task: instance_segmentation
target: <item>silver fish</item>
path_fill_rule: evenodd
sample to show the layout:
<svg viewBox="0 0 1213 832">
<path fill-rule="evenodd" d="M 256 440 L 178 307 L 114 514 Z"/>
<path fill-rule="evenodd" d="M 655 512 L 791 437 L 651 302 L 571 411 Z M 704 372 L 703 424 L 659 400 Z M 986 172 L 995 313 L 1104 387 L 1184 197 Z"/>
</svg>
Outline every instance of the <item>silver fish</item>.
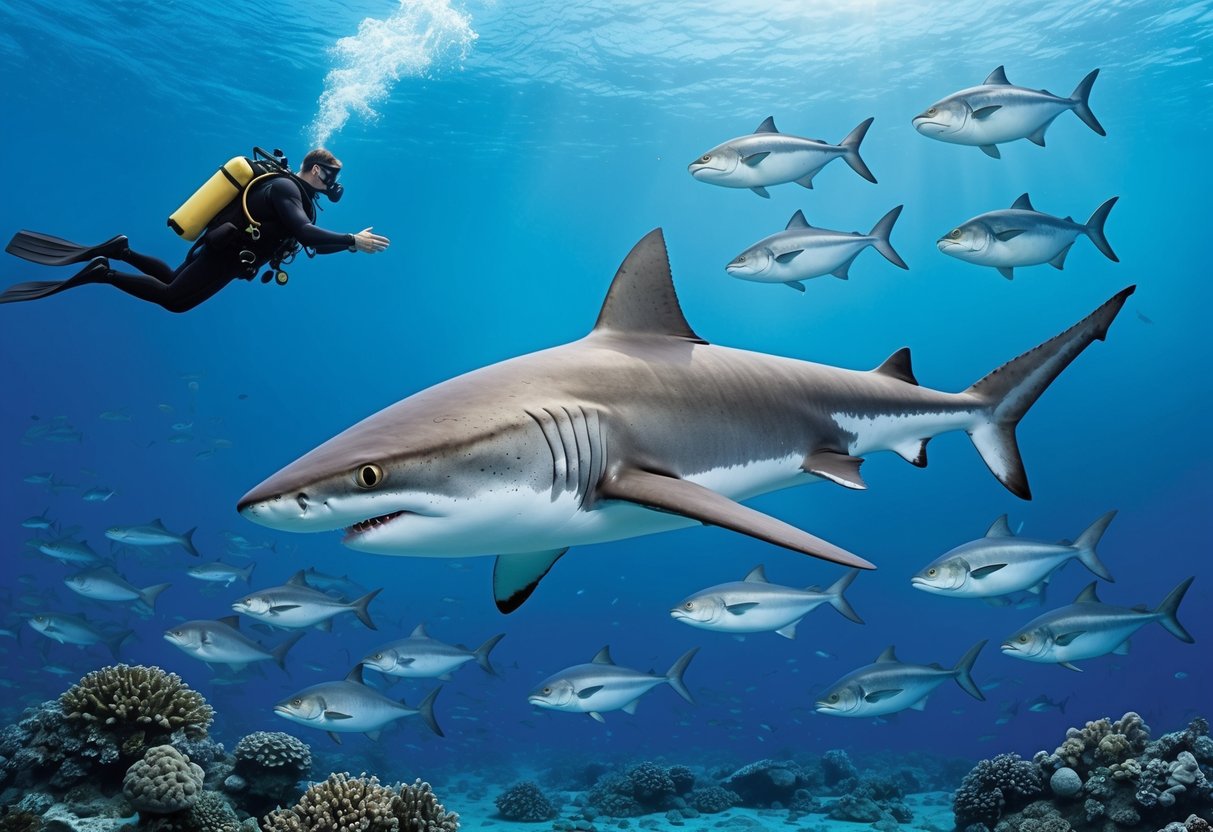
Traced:
<svg viewBox="0 0 1213 832">
<path fill-rule="evenodd" d="M 233 671 L 241 671 L 249 664 L 261 661 L 272 660 L 285 671 L 285 655 L 306 633 L 296 633 L 271 650 L 268 650 L 239 631 L 239 616 L 230 616 L 216 620 L 194 620 L 185 622 L 165 631 L 163 638 L 187 654 L 207 663 L 228 665 Z"/>
<path fill-rule="evenodd" d="M 180 545 L 190 554 L 197 557 L 199 553 L 191 540 L 196 528 L 192 528 L 184 533 L 175 533 L 168 530 L 158 518 L 144 525 L 110 527 L 105 533 L 106 537 L 117 542 L 138 547 Z"/>
<path fill-rule="evenodd" d="M 141 588 L 137 588 L 108 566 L 101 566 L 78 573 L 65 579 L 64 583 L 77 594 L 94 600 L 115 602 L 128 601 L 139 601 L 154 610 L 156 600 L 160 594 L 171 586 L 168 582 Z"/>
<path fill-rule="evenodd" d="M 849 279 L 849 267 L 864 249 L 872 247 L 893 264 L 903 269 L 909 268 L 890 244 L 890 234 L 903 206 L 897 206 L 880 219 L 867 235 L 816 228 L 809 225 L 802 211 L 797 210 L 788 223 L 784 231 L 767 237 L 742 252 L 726 266 L 726 273 L 741 279 L 766 283 L 782 283 L 802 292 L 806 289 L 800 281 L 829 274 L 841 279 Z"/>
<path fill-rule="evenodd" d="M 1016 536 L 1010 530 L 1005 514 L 992 524 L 985 537 L 961 545 L 943 555 L 918 572 L 910 581 L 913 587 L 932 594 L 961 598 L 984 598 L 1007 595 L 1040 586 L 1058 569 L 1071 560 L 1077 560 L 1103 580 L 1113 581 L 1112 575 L 1098 558 L 1096 547 L 1116 514 L 1112 510 L 1099 518 L 1074 541 L 1051 542 Z"/>
<path fill-rule="evenodd" d="M 1057 375 L 1090 344 L 1102 338 L 1133 289 L 1125 289 L 1072 328 L 989 374 L 961 393 L 946 393 L 917 385 L 905 348 L 868 373 L 709 345 L 693 333 L 678 306 L 660 229 L 634 247 L 615 277 L 593 332 L 578 341 L 492 365 L 418 392 L 341 433 L 252 489 L 238 502 L 238 511 L 254 522 L 284 531 L 313 532 L 346 528 L 345 546 L 382 554 L 445 557 L 497 554 L 492 588 L 499 609 L 508 613 L 521 605 L 569 546 L 623 539 L 706 523 L 851 567 L 873 566 L 852 553 L 738 502 L 797 484 L 828 481 L 854 490 L 867 487 L 858 470 L 865 454 L 890 449 L 919 467 L 926 465 L 926 441 L 952 429 L 967 432 L 990 470 L 1011 492 L 1026 498 L 1030 492 L 1014 434 L 1016 424 Z"/>
<path fill-rule="evenodd" d="M 1064 714 L 1070 697 L 1067 697 L 1058 702 L 1053 701 L 1046 694 L 1042 694 L 1027 702 L 1027 710 L 1034 713 L 1043 713 L 1051 710 L 1055 710 Z"/>
<path fill-rule="evenodd" d="M 106 487 L 95 487 L 87 490 L 81 496 L 84 501 L 89 502 L 106 502 L 118 492 Z"/>
<path fill-rule="evenodd" d="M 490 638 L 474 651 L 460 645 L 450 645 L 431 638 L 426 631 L 424 624 L 418 624 L 409 637 L 382 646 L 371 652 L 361 661 L 365 666 L 391 676 L 410 678 L 437 678 L 448 682 L 451 678 L 450 674 L 464 664 L 474 660 L 483 670 L 492 675 L 498 675 L 489 660 L 489 654 L 506 634 L 499 634 Z"/>
<path fill-rule="evenodd" d="M 1105 136 L 1106 132 L 1089 107 L 1089 95 L 1099 70 L 1092 70 L 1078 85 L 1067 99 L 1042 90 L 1035 90 L 1012 85 L 1007 78 L 1004 67 L 999 65 L 980 86 L 964 89 L 938 101 L 911 121 L 917 131 L 927 137 L 950 143 L 980 147 L 986 154 L 994 158 L 1001 158 L 997 144 L 1025 138 L 1041 147 L 1045 146 L 1045 131 L 1060 114 L 1071 110 L 1098 135 Z"/>
<path fill-rule="evenodd" d="M 74 564 L 91 565 L 100 563 L 102 559 L 85 541 L 79 541 L 68 538 L 62 538 L 57 540 L 39 541 L 35 547 L 44 554 L 65 564 Z"/>
<path fill-rule="evenodd" d="M 1185 643 L 1194 643 L 1194 639 L 1177 619 L 1178 607 L 1194 578 L 1190 577 L 1182 581 L 1152 612 L 1143 605 L 1129 609 L 1105 604 L 1097 598 L 1095 581 L 1083 589 L 1071 605 L 1047 613 L 1033 620 L 1003 643 L 1001 649 L 1007 655 L 1037 663 L 1055 663 L 1072 670 L 1081 671 L 1073 662 L 1109 654 L 1126 655 L 1129 648 L 1128 639 L 1141 628 L 1152 621 L 1158 621 L 1167 631 Z"/>
<path fill-rule="evenodd" d="M 39 530 L 47 530 L 51 529 L 55 521 L 48 517 L 49 507 L 42 514 L 30 517 L 21 522 L 23 528 Z"/>
<path fill-rule="evenodd" d="M 700 648 L 693 648 L 682 655 L 664 675 L 657 675 L 617 666 L 610 655 L 609 646 L 604 646 L 589 663 L 569 667 L 543 681 L 528 697 L 528 701 L 537 707 L 571 713 L 585 713 L 598 722 L 605 722 L 602 713 L 619 709 L 629 714 L 634 714 L 640 697 L 655 687 L 667 683 L 688 702 L 694 704 L 694 700 L 684 683 L 683 676 L 687 667 Z"/>
<path fill-rule="evenodd" d="M 257 563 L 251 563 L 243 569 L 217 561 L 189 566 L 185 571 L 188 576 L 202 581 L 220 583 L 229 586 L 238 580 L 248 583 Z"/>
<path fill-rule="evenodd" d="M 877 181 L 860 156 L 859 147 L 874 119 L 869 118 L 862 122 L 837 145 L 778 132 L 772 117 L 768 116 L 752 134 L 731 139 L 705 153 L 688 166 L 689 173 L 697 180 L 731 188 L 747 188 L 762 197 L 769 198 L 767 186 L 793 182 L 811 190 L 813 177 L 827 164 L 837 158 L 843 158 L 852 169 L 873 184 Z"/>
<path fill-rule="evenodd" d="M 80 646 L 90 646 L 96 644 L 106 644 L 114 658 L 118 660 L 120 648 L 125 641 L 133 635 L 133 630 L 125 630 L 115 633 L 108 633 L 96 627 L 84 617 L 60 613 L 42 613 L 29 618 L 29 625 L 36 631 L 49 638 L 62 644 L 72 644 Z"/>
<path fill-rule="evenodd" d="M 917 665 L 904 663 L 897 659 L 894 649 L 891 645 L 871 664 L 855 670 L 832 685 L 816 703 L 816 712 L 835 716 L 860 717 L 884 716 L 907 709 L 922 710 L 929 695 L 946 680 L 954 679 L 964 691 L 979 700 L 984 701 L 985 697 L 972 679 L 971 671 L 978 655 L 987 642 L 983 640 L 972 647 L 951 670 L 937 664 Z"/>
<path fill-rule="evenodd" d="M 1118 197 L 1112 197 L 1099 206 L 1085 224 L 1076 223 L 1070 217 L 1060 218 L 1038 212 L 1033 208 L 1028 193 L 1023 193 L 1009 209 L 989 212 L 970 219 L 939 239 L 936 247 L 943 253 L 969 263 L 993 267 L 1006 279 L 1013 279 L 1015 267 L 1048 263 L 1058 270 L 1063 269 L 1067 254 L 1078 236 L 1085 234 L 1108 259 L 1119 262 L 1104 234 L 1105 222 Z"/>
<path fill-rule="evenodd" d="M 306 585 L 303 572 L 299 571 L 284 585 L 255 592 L 233 603 L 231 608 L 237 612 L 281 628 L 298 629 L 319 625 L 323 630 L 330 630 L 332 617 L 345 612 L 352 612 L 368 629 L 378 629 L 369 616 L 368 605 L 383 589 L 375 589 L 357 600 L 346 602 L 332 597 Z"/>
<path fill-rule="evenodd" d="M 738 633 L 773 632 L 790 639 L 795 637 L 795 631 L 802 618 L 820 605 L 828 603 L 849 620 L 862 624 L 862 620 L 843 595 L 860 571 L 853 569 L 827 589 L 814 586 L 802 589 L 768 583 L 762 564 L 749 572 L 742 581 L 712 586 L 686 598 L 669 612 L 674 619 L 702 629 Z"/>
<path fill-rule="evenodd" d="M 436 688 L 414 709 L 402 701 L 397 702 L 382 695 L 365 685 L 362 675 L 362 665 L 358 664 L 343 681 L 329 682 L 311 686 L 278 703 L 273 709 L 276 714 L 298 724 L 326 731 L 334 742 L 341 743 L 338 733 L 364 733 L 373 740 L 378 738 L 383 727 L 398 719 L 419 714 L 428 727 L 439 736 L 444 736 L 435 718 L 433 704 L 441 688 Z"/>
</svg>

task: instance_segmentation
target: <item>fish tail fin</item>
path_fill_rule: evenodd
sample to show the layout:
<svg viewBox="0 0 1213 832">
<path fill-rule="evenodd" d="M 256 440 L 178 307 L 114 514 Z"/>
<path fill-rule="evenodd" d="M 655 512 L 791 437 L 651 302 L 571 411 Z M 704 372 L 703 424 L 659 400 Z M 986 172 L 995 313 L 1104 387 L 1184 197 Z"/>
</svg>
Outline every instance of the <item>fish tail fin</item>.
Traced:
<svg viewBox="0 0 1213 832">
<path fill-rule="evenodd" d="M 955 667 L 956 681 L 965 692 L 979 700 L 984 701 L 985 697 L 972 678 L 971 673 L 977 657 L 988 641 L 982 640 L 969 649 L 959 661 Z"/>
<path fill-rule="evenodd" d="M 872 246 L 890 262 L 903 269 L 908 269 L 909 267 L 891 245 L 890 237 L 893 226 L 903 209 L 904 205 L 899 205 L 884 215 L 875 225 L 868 235 L 876 239 Z"/>
<path fill-rule="evenodd" d="M 1116 509 L 1108 512 L 1093 522 L 1076 540 L 1073 545 L 1079 552 L 1078 556 L 1083 565 L 1096 575 L 1106 581 L 1115 582 L 1108 568 L 1100 561 L 1096 552 L 1096 547 L 1111 522 L 1116 515 Z"/>
<path fill-rule="evenodd" d="M 1066 706 L 1071 696 L 1067 696 L 1058 703 L 1058 708 L 1061 713 L 1064 714 L 1066 713 Z"/>
<path fill-rule="evenodd" d="M 1131 285 L 1114 296 L 1085 318 L 1060 334 L 999 367 L 968 388 L 964 394 L 976 398 L 980 404 L 974 414 L 974 422 L 966 430 L 983 460 L 994 475 L 1009 491 L 1024 499 L 1032 499 L 1014 429 L 1027 411 L 1057 376 L 1088 346 L 1096 340 L 1104 340 L 1110 325 L 1136 287 Z"/>
<path fill-rule="evenodd" d="M 1089 97 L 1092 86 L 1099 73 L 1099 69 L 1095 69 L 1081 80 L 1070 97 L 1074 103 L 1074 111 L 1081 120 L 1096 133 L 1102 136 L 1107 136 L 1106 132 L 1092 111 L 1089 106 Z"/>
<path fill-rule="evenodd" d="M 271 655 L 275 663 L 286 672 L 285 660 L 287 652 L 306 634 L 303 630 L 295 634 L 279 645 L 271 651 Z"/>
<path fill-rule="evenodd" d="M 1183 581 L 1167 595 L 1154 612 L 1162 616 L 1158 622 L 1178 639 L 1187 643 L 1192 643 L 1196 641 L 1177 619 L 1177 611 L 1180 604 L 1194 579 L 1194 577 L 1189 577 Z"/>
<path fill-rule="evenodd" d="M 443 687 L 439 686 L 432 691 L 421 701 L 416 710 L 428 727 L 437 735 L 441 737 L 445 736 L 436 719 L 434 711 L 434 701 Z"/>
<path fill-rule="evenodd" d="M 194 545 L 192 538 L 198 527 L 194 527 L 182 535 L 181 545 L 186 549 L 188 553 L 199 558 L 200 554 Z"/>
<path fill-rule="evenodd" d="M 695 647 L 683 654 L 666 673 L 665 678 L 678 694 L 690 703 L 694 705 L 694 699 L 685 685 L 683 678 L 686 669 L 698 651 L 699 647 Z"/>
<path fill-rule="evenodd" d="M 250 583 L 251 576 L 256 565 L 256 562 L 252 562 L 243 570 L 239 570 L 237 573 L 246 584 Z"/>
<path fill-rule="evenodd" d="M 364 625 L 369 629 L 374 630 L 378 629 L 370 617 L 368 608 L 369 604 L 383 589 L 379 588 L 368 593 L 350 604 L 351 610 Z"/>
<path fill-rule="evenodd" d="M 1084 227 L 1085 232 L 1102 254 L 1115 263 L 1120 261 L 1112 249 L 1106 238 L 1104 230 L 1105 223 L 1111 209 L 1119 198 L 1114 196 L 1103 203 L 1094 211 Z"/>
<path fill-rule="evenodd" d="M 505 637 L 504 633 L 493 636 L 485 641 L 481 646 L 474 651 L 475 660 L 482 669 L 491 675 L 498 676 L 497 672 L 490 662 L 489 658 L 489 654 L 501 640 Z"/>
<path fill-rule="evenodd" d="M 852 569 L 825 591 L 829 596 L 829 603 L 844 617 L 860 625 L 865 623 L 852 607 L 843 594 L 859 573 L 859 569 Z"/>
<path fill-rule="evenodd" d="M 876 179 L 859 154 L 859 148 L 874 119 L 868 118 L 862 122 L 843 139 L 840 145 L 845 151 L 844 160 L 855 172 L 872 183 L 877 183 Z"/>
<path fill-rule="evenodd" d="M 170 587 L 171 583 L 163 583 L 144 588 L 140 592 L 140 598 L 143 603 L 153 610 L 155 609 L 155 603 L 158 597 L 162 592 Z"/>
<path fill-rule="evenodd" d="M 105 642 L 113 657 L 116 661 L 120 659 L 120 649 L 126 641 L 134 635 L 134 630 L 125 630 L 106 640 Z"/>
</svg>

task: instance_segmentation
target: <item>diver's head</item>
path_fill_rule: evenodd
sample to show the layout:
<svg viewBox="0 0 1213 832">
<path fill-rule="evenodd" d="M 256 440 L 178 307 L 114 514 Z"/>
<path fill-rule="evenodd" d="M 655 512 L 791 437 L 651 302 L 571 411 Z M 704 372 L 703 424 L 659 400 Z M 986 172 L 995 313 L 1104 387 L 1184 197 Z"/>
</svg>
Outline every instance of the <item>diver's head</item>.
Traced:
<svg viewBox="0 0 1213 832">
<path fill-rule="evenodd" d="M 317 191 L 325 194 L 331 202 L 337 203 L 343 195 L 344 190 L 338 179 L 343 164 L 331 152 L 323 148 L 318 148 L 309 152 L 305 157 L 298 176 Z"/>
</svg>

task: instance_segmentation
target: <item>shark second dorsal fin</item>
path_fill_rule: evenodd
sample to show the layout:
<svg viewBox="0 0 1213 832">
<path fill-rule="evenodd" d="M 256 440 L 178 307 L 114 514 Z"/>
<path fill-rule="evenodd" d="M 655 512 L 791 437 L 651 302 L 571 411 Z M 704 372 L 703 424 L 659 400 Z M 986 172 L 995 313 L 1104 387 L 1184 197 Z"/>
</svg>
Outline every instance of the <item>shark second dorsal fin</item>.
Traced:
<svg viewBox="0 0 1213 832">
<path fill-rule="evenodd" d="M 668 336 L 702 344 L 706 342 L 691 329 L 682 312 L 674 289 L 662 230 L 658 228 L 649 233 L 635 245 L 616 272 L 593 331 L 619 334 Z"/>
<path fill-rule="evenodd" d="M 891 644 L 876 658 L 876 663 L 889 662 L 898 662 L 899 660 L 895 654 L 895 647 Z"/>
<path fill-rule="evenodd" d="M 765 574 L 764 564 L 759 564 L 750 571 L 743 579 L 744 582 L 765 583 L 769 583 L 769 582 Z"/>
<path fill-rule="evenodd" d="M 1030 201 L 1029 194 L 1025 192 L 1015 200 L 1011 207 L 1013 209 L 1025 210 L 1035 212 L 1036 209 L 1033 207 Z"/>
<path fill-rule="evenodd" d="M 426 631 L 424 622 L 417 625 L 410 635 L 411 638 L 429 638 L 428 634 Z"/>
<path fill-rule="evenodd" d="M 591 661 L 591 663 L 613 665 L 615 664 L 610 654 L 609 645 L 602 647 L 595 655 Z"/>
<path fill-rule="evenodd" d="M 872 372 L 898 379 L 913 385 L 919 385 L 912 371 L 910 348 L 904 347 L 895 352 Z"/>
<path fill-rule="evenodd" d="M 789 230 L 803 228 L 811 228 L 804 215 L 802 210 L 798 209 L 792 216 L 784 229 Z"/>
<path fill-rule="evenodd" d="M 1008 515 L 1004 514 L 994 521 L 986 533 L 985 537 L 989 538 L 1008 537 L 1015 536 L 1009 526 Z"/>
<path fill-rule="evenodd" d="M 1101 603 L 1096 591 L 1097 582 L 1092 582 L 1083 589 L 1075 599 L 1074 604 L 1085 604 L 1089 603 L 1096 604 Z"/>
<path fill-rule="evenodd" d="M 983 85 L 1012 85 L 1008 79 L 1005 72 L 1004 66 L 1000 65 L 990 73 L 983 83 Z"/>
<path fill-rule="evenodd" d="M 360 685 L 365 684 L 363 677 L 363 665 L 360 663 L 355 665 L 345 679 L 345 681 L 355 683 Z"/>
<path fill-rule="evenodd" d="M 757 134 L 764 133 L 777 133 L 779 132 L 776 127 L 772 116 L 768 116 L 756 129 L 754 132 Z"/>
</svg>

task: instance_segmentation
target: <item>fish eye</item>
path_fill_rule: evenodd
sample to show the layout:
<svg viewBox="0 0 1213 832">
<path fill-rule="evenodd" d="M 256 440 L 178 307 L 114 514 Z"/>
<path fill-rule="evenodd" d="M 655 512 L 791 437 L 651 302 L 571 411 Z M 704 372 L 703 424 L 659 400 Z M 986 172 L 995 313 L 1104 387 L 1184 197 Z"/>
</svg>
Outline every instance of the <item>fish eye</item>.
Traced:
<svg viewBox="0 0 1213 832">
<path fill-rule="evenodd" d="M 927 571 L 927 576 L 932 577 L 936 575 L 938 570 L 936 568 L 932 568 Z"/>
<path fill-rule="evenodd" d="M 544 695 L 550 695 L 552 691 L 553 690 L 549 687 L 545 687 L 542 691 L 543 696 Z"/>
<path fill-rule="evenodd" d="M 701 157 L 701 161 L 706 163 L 710 161 L 711 159 L 711 155 L 709 154 L 705 154 L 705 155 Z"/>
<path fill-rule="evenodd" d="M 298 707 L 302 705 L 302 698 L 296 698 L 291 700 L 292 706 Z"/>
<path fill-rule="evenodd" d="M 958 228 L 951 231 L 948 236 L 953 239 L 959 239 L 961 235 L 961 230 Z"/>
<path fill-rule="evenodd" d="M 931 107 L 926 110 L 926 115 L 931 116 L 936 115 L 938 111 L 936 107 Z"/>
<path fill-rule="evenodd" d="M 693 610 L 694 608 L 694 602 L 689 601 L 685 603 L 685 609 L 689 610 Z"/>
<path fill-rule="evenodd" d="M 745 262 L 746 258 L 746 255 L 742 255 L 737 258 L 738 263 L 739 262 Z"/>
<path fill-rule="evenodd" d="M 377 486 L 383 481 L 384 477 L 383 470 L 379 465 L 372 463 L 368 463 L 359 467 L 355 473 L 355 480 L 358 486 L 367 489 L 371 489 Z"/>
<path fill-rule="evenodd" d="M 382 653 L 377 653 L 372 656 L 373 661 L 374 660 L 380 660 L 384 657 Z"/>
<path fill-rule="evenodd" d="M 830 695 L 827 700 L 827 701 L 831 703 L 835 703 L 839 700 L 839 696 L 835 693 Z"/>
<path fill-rule="evenodd" d="M 1026 644 L 1029 640 L 1027 634 L 1022 634 L 1018 637 L 1017 641 L 1022 644 Z"/>
</svg>

